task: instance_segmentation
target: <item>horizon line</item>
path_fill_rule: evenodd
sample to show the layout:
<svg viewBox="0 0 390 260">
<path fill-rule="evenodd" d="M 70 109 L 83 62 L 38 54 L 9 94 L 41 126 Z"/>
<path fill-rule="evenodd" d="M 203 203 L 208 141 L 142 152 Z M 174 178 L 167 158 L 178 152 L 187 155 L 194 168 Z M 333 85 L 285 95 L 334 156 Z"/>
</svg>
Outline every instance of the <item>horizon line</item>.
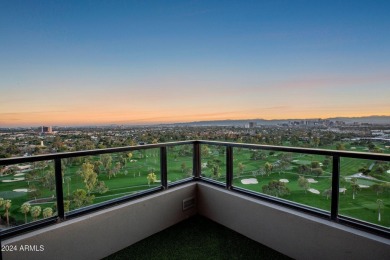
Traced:
<svg viewBox="0 0 390 260">
<path fill-rule="evenodd" d="M 120 126 L 136 127 L 149 126 L 171 125 L 176 124 L 189 124 L 205 122 L 210 122 L 233 121 L 267 121 L 276 121 L 307 120 L 320 120 L 343 119 L 358 119 L 378 117 L 389 117 L 390 121 L 390 114 L 388 115 L 378 115 L 360 116 L 356 116 L 352 117 L 348 116 L 321 117 L 299 118 L 270 119 L 258 118 L 231 119 L 223 119 L 205 120 L 185 121 L 163 122 L 141 122 L 137 123 L 125 122 L 108 122 L 85 124 L 72 123 L 66 124 L 43 124 L 17 125 L 3 126 L 2 127 L 0 123 L 0 129 L 11 128 L 32 128 L 45 126 L 64 127 L 97 127 Z"/>
</svg>

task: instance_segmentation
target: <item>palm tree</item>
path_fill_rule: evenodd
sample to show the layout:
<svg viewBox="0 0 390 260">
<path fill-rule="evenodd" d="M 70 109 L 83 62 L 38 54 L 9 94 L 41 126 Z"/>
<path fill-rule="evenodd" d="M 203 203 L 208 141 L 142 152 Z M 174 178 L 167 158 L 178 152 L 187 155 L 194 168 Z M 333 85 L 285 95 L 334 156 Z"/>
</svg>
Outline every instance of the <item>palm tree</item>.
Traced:
<svg viewBox="0 0 390 260">
<path fill-rule="evenodd" d="M 201 156 L 203 157 L 207 157 L 209 155 L 210 151 L 209 147 L 204 145 L 202 145 L 201 148 Z"/>
<path fill-rule="evenodd" d="M 239 170 L 238 171 L 238 176 L 239 178 L 241 174 L 243 174 L 245 166 L 244 164 L 240 162 L 238 165 Z"/>
<path fill-rule="evenodd" d="M 355 199 L 355 195 L 360 188 L 361 187 L 357 184 L 357 180 L 356 178 L 352 178 L 351 181 L 352 182 L 351 186 L 353 194 L 353 199 Z"/>
<path fill-rule="evenodd" d="M 191 168 L 187 168 L 186 171 L 187 176 L 190 177 L 191 177 L 193 173 L 193 169 Z"/>
<path fill-rule="evenodd" d="M 116 174 L 120 172 L 120 168 L 121 170 L 123 166 L 122 166 L 121 162 L 116 162 L 114 169 L 115 170 L 114 173 L 114 177 L 116 177 Z"/>
<path fill-rule="evenodd" d="M 306 195 L 306 191 L 309 187 L 309 183 L 307 179 L 305 178 L 303 177 L 305 176 L 299 176 L 298 183 L 299 186 L 304 189 Z"/>
<path fill-rule="evenodd" d="M 43 214 L 43 218 L 47 218 L 52 216 L 53 215 L 53 211 L 52 208 L 48 207 L 44 209 L 42 213 Z"/>
<path fill-rule="evenodd" d="M 90 195 L 83 189 L 77 189 L 77 190 L 73 192 L 73 202 L 77 209 L 78 208 L 79 208 L 86 205 L 92 204 L 95 197 L 94 195 Z"/>
<path fill-rule="evenodd" d="M 186 168 L 186 164 L 184 161 L 181 165 L 181 169 L 183 173 Z"/>
<path fill-rule="evenodd" d="M 151 183 L 152 185 L 157 179 L 157 178 L 154 172 L 150 172 L 152 173 L 149 173 L 147 177 L 148 183 L 149 187 Z"/>
<path fill-rule="evenodd" d="M 268 162 L 266 162 L 264 166 L 265 171 L 268 176 L 269 176 L 269 175 L 272 171 L 273 165 Z"/>
<path fill-rule="evenodd" d="M 273 180 L 269 182 L 268 185 L 263 185 L 262 188 L 262 192 L 269 195 L 277 197 L 281 197 L 290 193 L 290 191 L 286 185 L 285 183 L 275 180 Z"/>
<path fill-rule="evenodd" d="M 99 193 L 100 194 L 106 193 L 109 189 L 105 184 L 105 182 L 103 181 L 98 181 L 98 182 L 94 190 L 94 191 Z"/>
<path fill-rule="evenodd" d="M 327 197 L 327 201 L 328 200 L 332 193 L 332 189 L 331 188 L 329 189 L 324 190 L 323 195 Z"/>
<path fill-rule="evenodd" d="M 21 211 L 25 216 L 25 223 L 27 223 L 27 214 L 30 210 L 31 206 L 29 202 L 26 202 L 22 204 L 20 212 Z"/>
<path fill-rule="evenodd" d="M 82 165 L 82 173 L 81 173 L 84 180 L 85 186 L 88 193 L 89 194 L 95 187 L 97 183 L 98 179 L 97 173 L 95 172 L 94 171 L 94 165 L 88 162 Z"/>
<path fill-rule="evenodd" d="M 0 198 L 0 206 L 1 208 L 4 204 L 4 199 L 2 198 Z M 0 218 L 0 225 L 1 223 L 1 216 Z"/>
<path fill-rule="evenodd" d="M 119 160 L 120 160 L 120 162 L 123 169 L 126 165 L 127 161 L 127 156 L 126 155 L 122 155 Z"/>
<path fill-rule="evenodd" d="M 10 209 L 12 205 L 12 201 L 10 200 L 4 200 L 3 206 L 6 212 L 5 213 L 7 224 L 8 227 L 9 225 L 9 209 Z"/>
<path fill-rule="evenodd" d="M 106 171 L 107 173 L 110 169 L 112 164 L 112 157 L 108 154 L 103 154 L 102 156 L 101 154 L 100 162 L 101 160 L 102 164 Z"/>
<path fill-rule="evenodd" d="M 64 205 L 64 211 L 67 212 L 70 210 L 70 200 L 65 200 L 63 201 Z"/>
<path fill-rule="evenodd" d="M 41 212 L 41 207 L 39 206 L 35 206 L 33 207 L 32 207 L 30 211 L 31 215 L 32 216 L 34 221 L 36 221 L 39 216 Z"/>
<path fill-rule="evenodd" d="M 377 202 L 376 200 L 378 207 L 378 222 L 382 221 L 381 220 L 381 213 L 380 211 L 384 204 L 383 205 L 383 200 L 379 199 L 377 199 Z"/>
<path fill-rule="evenodd" d="M 65 176 L 65 181 L 67 184 L 67 194 L 69 200 L 70 194 L 70 185 L 71 177 L 67 176 L 66 178 Z"/>
</svg>

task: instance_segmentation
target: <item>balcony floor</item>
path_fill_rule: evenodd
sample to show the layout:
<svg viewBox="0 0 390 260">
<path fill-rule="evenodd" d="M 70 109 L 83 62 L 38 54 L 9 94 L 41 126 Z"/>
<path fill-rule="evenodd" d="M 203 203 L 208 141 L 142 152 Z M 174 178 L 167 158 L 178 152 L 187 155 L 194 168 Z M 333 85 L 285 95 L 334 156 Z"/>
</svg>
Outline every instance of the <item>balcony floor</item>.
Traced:
<svg viewBox="0 0 390 260">
<path fill-rule="evenodd" d="M 276 251 L 254 241 L 238 233 L 212 221 L 202 216 L 197 215 L 147 238 L 105 258 L 106 259 L 188 259 L 292 259 Z"/>
</svg>

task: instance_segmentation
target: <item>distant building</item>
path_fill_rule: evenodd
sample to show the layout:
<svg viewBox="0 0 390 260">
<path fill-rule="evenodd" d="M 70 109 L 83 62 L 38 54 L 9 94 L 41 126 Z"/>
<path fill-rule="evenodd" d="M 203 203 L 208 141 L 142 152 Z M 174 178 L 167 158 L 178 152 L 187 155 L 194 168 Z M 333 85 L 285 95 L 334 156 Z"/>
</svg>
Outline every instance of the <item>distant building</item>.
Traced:
<svg viewBox="0 0 390 260">
<path fill-rule="evenodd" d="M 52 127 L 50 126 L 42 126 L 40 129 L 42 134 L 45 133 L 52 133 Z"/>
<path fill-rule="evenodd" d="M 255 122 L 249 122 L 245 124 L 244 127 L 244 128 L 248 129 L 251 128 L 255 128 L 257 126 Z"/>
<path fill-rule="evenodd" d="M 343 121 L 336 121 L 336 125 L 344 125 L 347 124 Z"/>
</svg>

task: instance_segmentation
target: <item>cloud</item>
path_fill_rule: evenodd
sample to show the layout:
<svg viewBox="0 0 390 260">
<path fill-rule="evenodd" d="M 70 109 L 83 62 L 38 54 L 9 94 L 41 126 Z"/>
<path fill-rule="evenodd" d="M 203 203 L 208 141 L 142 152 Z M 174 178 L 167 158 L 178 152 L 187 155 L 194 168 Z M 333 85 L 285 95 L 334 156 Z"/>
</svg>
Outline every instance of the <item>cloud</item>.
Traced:
<svg viewBox="0 0 390 260">
<path fill-rule="evenodd" d="M 34 115 L 44 114 L 59 113 L 66 113 L 69 111 L 58 111 L 52 110 L 54 111 L 49 110 L 47 111 L 31 111 L 21 112 L 1 113 L 0 111 L 0 116 L 17 116 Z"/>
</svg>

